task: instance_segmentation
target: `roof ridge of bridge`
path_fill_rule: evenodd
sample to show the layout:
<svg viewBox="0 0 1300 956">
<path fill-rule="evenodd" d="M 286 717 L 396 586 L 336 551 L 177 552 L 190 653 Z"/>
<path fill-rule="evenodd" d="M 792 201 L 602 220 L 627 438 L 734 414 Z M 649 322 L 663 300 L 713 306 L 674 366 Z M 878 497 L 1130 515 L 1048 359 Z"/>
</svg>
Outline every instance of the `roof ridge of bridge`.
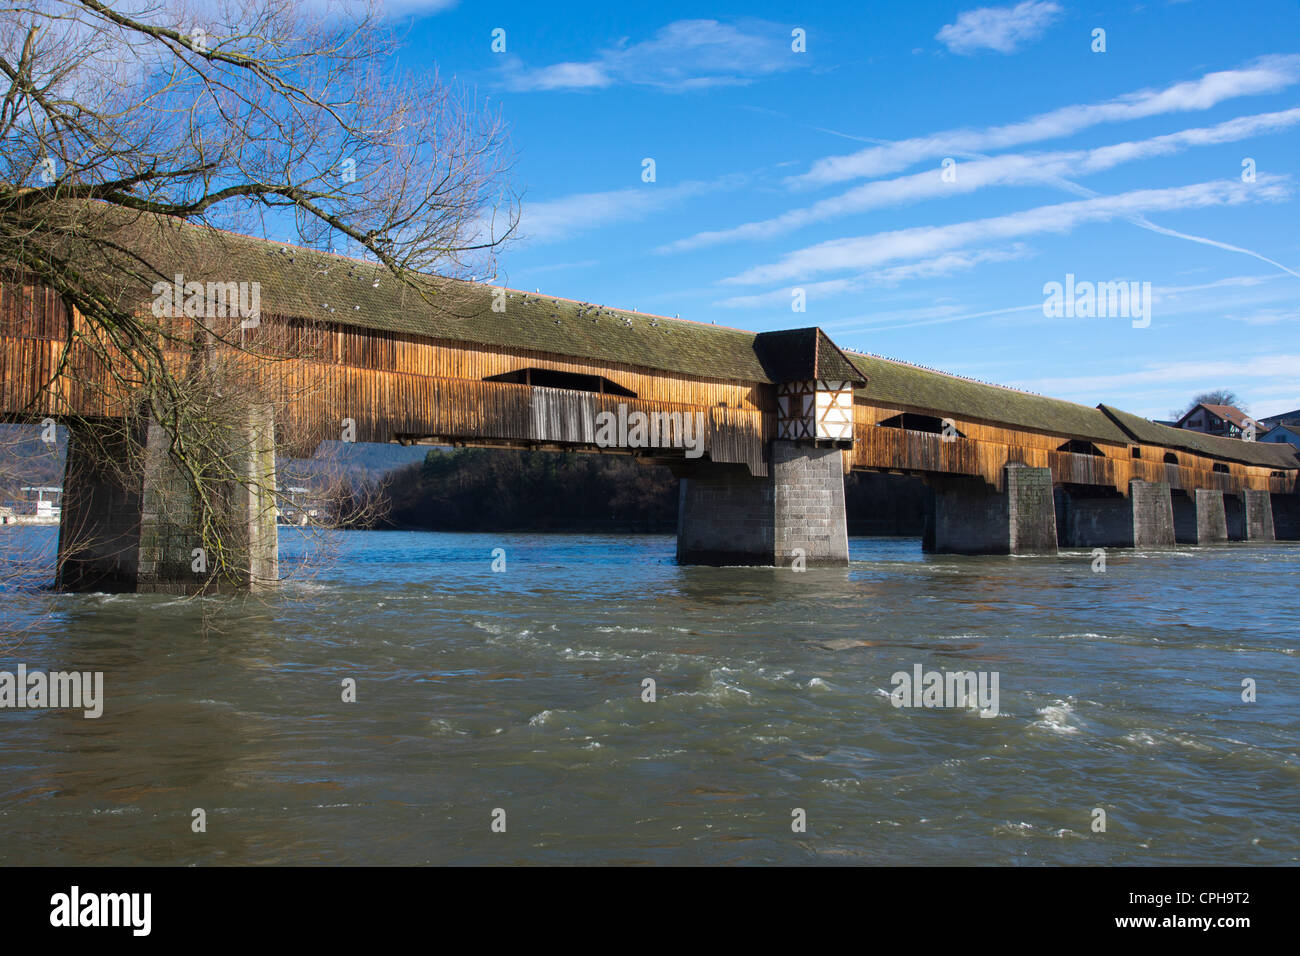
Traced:
<svg viewBox="0 0 1300 956">
<path fill-rule="evenodd" d="M 860 350 L 841 347 L 841 350 L 849 354 L 871 358 L 963 381 L 1047 400 L 1067 403 L 1081 408 L 1096 409 L 1093 406 L 1032 391 L 992 382 L 952 372 L 941 370 L 900 359 Z"/>
<path fill-rule="evenodd" d="M 753 336 L 759 334 L 751 330 L 698 320 L 681 318 L 680 315 L 670 316 L 654 313 L 650 313 L 623 307 L 613 306 L 546 293 L 525 290 L 503 285 L 493 285 L 494 288 L 500 288 L 510 292 L 516 292 L 531 296 L 538 296 L 582 306 L 593 306 L 634 315 L 727 330 Z M 479 285 L 492 285 L 471 280 L 470 284 Z M 450 280 L 454 281 L 469 281 L 467 280 Z"/>
<path fill-rule="evenodd" d="M 96 244 L 93 233 L 83 250 L 103 274 L 120 278 L 110 294 L 134 299 L 133 306 L 151 301 L 153 279 L 183 273 L 196 280 L 238 279 L 259 283 L 262 311 L 269 315 L 327 322 L 380 334 L 414 335 L 464 346 L 525 350 L 631 368 L 640 368 L 719 381 L 771 383 L 754 347 L 758 332 L 717 323 L 638 311 L 536 292 L 456 274 L 396 266 L 396 273 L 384 263 L 337 251 L 240 232 L 224 223 L 190 219 L 96 203 L 107 209 L 112 242 Z M 233 224 L 263 231 L 281 231 L 280 225 L 241 221 Z M 510 299 L 509 318 L 497 299 Z"/>
<path fill-rule="evenodd" d="M 753 336 L 759 334 L 753 330 L 699 320 L 648 312 L 536 291 L 475 279 L 465 279 L 434 273 L 411 270 L 415 275 L 432 279 L 495 288 L 528 296 L 538 296 L 581 306 L 592 306 L 635 315 L 727 330 Z M 173 220 L 183 227 L 208 230 L 272 246 L 280 246 L 315 254 L 328 256 L 350 263 L 369 266 L 378 270 L 391 271 L 382 263 L 337 252 L 315 248 L 284 240 L 268 238 L 210 224 L 195 222 L 171 214 L 156 213 L 159 217 Z"/>
</svg>

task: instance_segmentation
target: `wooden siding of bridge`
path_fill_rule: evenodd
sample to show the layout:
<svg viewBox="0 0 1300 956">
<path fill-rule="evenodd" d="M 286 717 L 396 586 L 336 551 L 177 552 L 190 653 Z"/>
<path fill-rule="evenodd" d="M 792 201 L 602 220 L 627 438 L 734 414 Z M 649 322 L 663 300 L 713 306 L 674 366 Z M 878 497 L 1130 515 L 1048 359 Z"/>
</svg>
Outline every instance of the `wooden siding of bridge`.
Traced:
<svg viewBox="0 0 1300 956">
<path fill-rule="evenodd" d="M 608 365 L 527 350 L 499 350 L 385 332 L 369 334 L 341 326 L 315 325 L 264 315 L 259 326 L 244 335 L 250 349 L 264 342 L 272 354 L 298 356 L 264 363 L 249 356 L 245 362 L 278 412 L 277 430 L 282 444 L 295 455 L 309 455 L 323 439 L 341 439 L 347 419 L 356 441 L 430 440 L 532 446 L 593 446 L 595 415 L 625 406 L 628 411 L 704 416 L 704 446 L 713 460 L 746 464 L 754 474 L 767 474 L 766 451 L 774 427 L 775 397 L 770 384 L 730 382 L 639 370 L 629 365 Z M 10 418 L 70 417 L 117 418 L 125 415 L 132 397 L 129 389 L 114 381 L 105 363 L 86 348 L 73 345 L 67 373 L 45 388 L 60 361 L 69 327 L 61 301 L 40 289 L 0 285 L 0 412 Z M 635 398 L 565 389 L 540 388 L 482 379 L 527 367 L 603 377 L 636 393 Z M 168 361 L 179 370 L 192 358 L 188 348 L 168 348 Z M 191 319 L 172 320 L 183 337 Z M 73 323 L 74 335 L 84 329 L 79 315 Z"/>
<path fill-rule="evenodd" d="M 754 474 L 767 475 L 765 450 L 771 438 L 772 416 L 752 409 L 703 406 L 510 383 L 435 377 L 402 372 L 363 370 L 340 365 L 317 367 L 300 362 L 293 374 L 305 376 L 316 395 L 310 402 L 287 402 L 283 426 L 288 434 L 305 436 L 300 443 L 309 448 L 322 439 L 340 439 L 346 419 L 352 423 L 356 441 L 423 441 L 437 443 L 495 444 L 513 447 L 552 446 L 592 449 L 596 443 L 596 415 L 607 411 L 617 416 L 621 405 L 631 412 L 703 415 L 705 447 L 713 461 L 745 463 Z M 285 387 L 291 393 L 301 385 L 290 378 Z"/>
<path fill-rule="evenodd" d="M 639 399 L 712 407 L 723 406 L 775 412 L 775 397 L 770 388 L 719 379 L 701 379 L 667 372 L 638 370 L 633 364 L 601 364 L 548 353 L 519 349 L 511 350 L 414 337 L 387 332 L 373 332 L 336 326 L 326 330 L 323 353 L 316 353 L 322 362 L 378 371 L 398 371 L 431 377 L 478 380 L 529 367 L 605 377 L 634 392 Z"/>
<path fill-rule="evenodd" d="M 766 450 L 775 433 L 775 385 L 704 379 L 521 349 L 499 349 L 414 336 L 263 316 L 262 325 L 246 337 L 252 347 L 263 341 L 294 359 L 268 363 L 265 376 L 280 414 L 279 435 L 294 454 L 309 454 L 322 439 L 342 438 L 345 419 L 352 422 L 356 441 L 431 440 L 450 442 L 591 447 L 596 414 L 626 405 L 629 411 L 705 414 L 705 446 L 713 461 L 746 463 L 755 474 L 767 474 Z M 1215 459 L 1155 446 L 1138 446 L 1096 441 L 1101 456 L 1056 451 L 1072 437 L 959 418 L 920 407 L 884 407 L 857 402 L 854 407 L 854 446 L 848 466 L 870 470 L 973 475 L 1001 489 L 1004 465 L 1013 462 L 1051 469 L 1054 482 L 1126 489 L 1130 480 L 1168 481 L 1173 489 L 1296 491 L 1296 470 L 1275 477 L 1267 467 L 1222 461 L 1228 473 L 1214 471 Z M 57 365 L 69 327 L 61 300 L 43 289 L 0 284 L 0 412 L 7 417 L 121 417 L 132 395 L 112 379 L 103 360 L 74 345 L 69 373 L 42 392 Z M 526 367 L 604 377 L 636 393 L 634 398 L 482 380 Z M 904 412 L 948 418 L 964 436 L 946 442 L 937 434 L 881 427 L 877 423 Z M 168 353 L 179 368 L 190 359 L 190 351 L 177 348 Z M 1165 453 L 1175 454 L 1178 465 L 1165 464 Z M 84 328 L 76 316 L 73 331 Z"/>
<path fill-rule="evenodd" d="M 1210 489 L 1231 492 L 1252 489 L 1288 494 L 1297 490 L 1297 471 L 1277 477 L 1270 468 L 1217 460 L 1161 447 L 1138 446 L 1141 457 L 1132 457 L 1132 445 L 1093 441 L 1101 455 L 1057 451 L 1071 436 L 1009 429 L 917 408 L 885 408 L 856 402 L 852 467 L 864 470 L 959 474 L 978 477 L 1002 491 L 1005 464 L 1018 463 L 1051 470 L 1054 483 L 1104 487 L 1127 493 L 1130 480 L 1163 481 L 1176 490 Z M 945 441 L 943 435 L 883 426 L 877 424 L 904 412 L 942 418 L 952 422 L 961 436 Z M 1178 465 L 1165 464 L 1163 456 L 1169 451 L 1177 456 Z M 1215 463 L 1227 467 L 1227 473 L 1213 471 Z"/>
</svg>

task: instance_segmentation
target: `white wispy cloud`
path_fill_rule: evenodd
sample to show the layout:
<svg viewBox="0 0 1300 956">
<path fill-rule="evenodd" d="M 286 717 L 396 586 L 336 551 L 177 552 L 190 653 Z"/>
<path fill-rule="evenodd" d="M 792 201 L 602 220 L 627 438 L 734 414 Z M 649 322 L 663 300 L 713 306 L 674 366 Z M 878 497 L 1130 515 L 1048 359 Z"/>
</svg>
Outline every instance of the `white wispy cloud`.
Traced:
<svg viewBox="0 0 1300 956">
<path fill-rule="evenodd" d="M 455 7 L 460 0 L 373 0 L 373 9 L 382 17 L 393 18 L 409 16 L 416 17 L 438 14 Z M 295 0 L 296 4 L 320 13 L 357 16 L 366 13 L 367 4 L 361 0 Z"/>
<path fill-rule="evenodd" d="M 600 265 L 600 260 L 596 259 L 581 260 L 560 262 L 531 267 L 520 272 L 519 276 L 530 276 L 554 272 L 588 268 L 592 268 Z"/>
<path fill-rule="evenodd" d="M 1166 418 L 1171 408 L 1185 406 L 1189 397 L 1205 390 L 1207 386 L 1225 387 L 1247 398 L 1252 413 L 1259 418 L 1297 408 L 1294 370 L 1300 363 L 1300 354 L 1260 353 L 1208 359 L 1173 359 L 1131 364 L 1122 370 L 1089 375 L 1029 379 L 1018 383 L 1020 387 L 1089 404 L 1104 401 L 1154 419 Z"/>
<path fill-rule="evenodd" d="M 598 63 L 567 62 L 531 69 L 525 68 L 519 59 L 513 57 L 505 62 L 503 69 L 506 80 L 505 85 L 510 89 L 518 91 L 539 91 L 597 89 L 614 85 L 617 79 L 604 67 Z"/>
<path fill-rule="evenodd" d="M 652 213 L 675 206 L 686 200 L 709 192 L 736 187 L 745 181 L 745 177 L 737 174 L 709 181 L 689 181 L 671 186 L 650 183 L 622 189 L 574 194 L 551 200 L 523 202 L 517 236 L 539 242 L 548 242 L 570 238 L 580 233 L 613 223 L 637 221 Z"/>
<path fill-rule="evenodd" d="M 1016 259 L 1025 259 L 1033 253 L 1023 242 L 1004 248 L 982 248 L 970 251 L 947 252 L 943 255 L 864 273 L 852 278 L 833 278 L 820 282 L 808 282 L 797 287 L 802 290 L 808 303 L 862 292 L 875 286 L 890 286 L 915 278 L 938 278 L 960 272 L 968 272 L 981 263 L 1002 263 Z M 735 295 L 714 304 L 723 308 L 769 308 L 789 305 L 794 288 L 778 289 L 752 295 Z M 945 310 L 940 315 L 949 315 L 954 310 Z"/>
<path fill-rule="evenodd" d="M 968 271 L 983 263 L 1012 261 L 1026 258 L 1032 254 L 1024 243 L 1015 243 L 1012 247 L 950 252 L 934 257 L 889 267 L 869 273 L 868 277 L 874 285 L 893 285 L 904 281 L 922 278 L 940 278 L 959 272 Z"/>
<path fill-rule="evenodd" d="M 1145 363 L 1117 373 L 1071 377 L 1057 377 L 1032 380 L 1023 386 L 1033 390 L 1054 390 L 1059 393 L 1105 394 L 1130 389 L 1136 379 L 1146 385 L 1180 383 L 1201 389 L 1206 382 L 1225 383 L 1237 391 L 1244 383 L 1278 379 L 1294 380 L 1295 369 L 1300 367 L 1300 353 L 1268 353 L 1262 352 L 1253 356 L 1227 359 L 1203 359 Z"/>
<path fill-rule="evenodd" d="M 938 278 L 970 270 L 983 263 L 1011 261 L 1025 258 L 1032 253 L 1024 243 L 1017 243 L 1009 247 L 950 252 L 939 256 L 868 272 L 855 277 L 829 280 L 799 285 L 808 302 L 830 299 L 863 292 L 872 287 L 891 286 L 907 280 L 922 278 Z M 763 293 L 730 297 L 713 304 L 726 308 L 767 308 L 790 305 L 793 288 L 782 288 Z M 952 309 L 939 313 L 945 316 L 950 314 Z"/>
<path fill-rule="evenodd" d="M 1200 293 L 1208 290 L 1249 288 L 1261 286 L 1278 280 L 1281 276 L 1277 274 L 1256 274 L 1252 275 L 1230 276 L 1203 283 L 1181 286 L 1158 286 L 1155 292 L 1174 300 L 1191 293 Z"/>
<path fill-rule="evenodd" d="M 1257 309 L 1246 313 L 1236 312 L 1229 312 L 1226 317 L 1230 320 L 1244 323 L 1248 325 L 1274 325 L 1300 321 L 1300 308 L 1292 307 Z"/>
<path fill-rule="evenodd" d="M 457 6 L 458 0 L 381 0 L 381 7 L 391 15 L 397 16 L 404 15 L 418 15 L 439 13 Z"/>
<path fill-rule="evenodd" d="M 792 177 L 787 181 L 794 186 L 818 186 L 859 178 L 871 178 L 895 173 L 922 161 L 951 156 L 987 153 L 1074 134 L 1093 126 L 1172 113 L 1204 110 L 1232 98 L 1280 91 L 1300 81 L 1300 55 L 1266 56 L 1241 69 L 1208 73 L 1198 79 L 1177 83 L 1162 89 L 1138 91 L 1099 103 L 1071 105 L 1015 123 L 982 129 L 957 129 L 868 148 L 851 154 L 817 159 L 806 173 Z"/>
<path fill-rule="evenodd" d="M 1253 185 L 1235 180 L 1213 181 L 1171 188 L 1136 190 L 1124 193 L 1049 205 L 995 217 L 940 226 L 925 226 L 823 242 L 791 252 L 776 262 L 757 266 L 721 281 L 740 285 L 799 280 L 835 271 L 862 271 L 892 262 L 922 259 L 969 245 L 1008 240 L 1041 233 L 1066 233 L 1085 223 L 1140 217 L 1152 212 L 1236 205 L 1248 202 L 1286 200 L 1291 194 L 1289 177 L 1261 174 Z"/>
<path fill-rule="evenodd" d="M 1029 154 L 1007 154 L 959 163 L 953 181 L 944 181 L 938 168 L 896 178 L 869 182 L 802 208 L 791 210 L 778 216 L 725 229 L 704 231 L 658 248 L 657 252 L 682 252 L 732 241 L 769 239 L 803 227 L 867 211 L 931 199 L 958 196 L 993 186 L 1062 185 L 1061 180 L 1096 173 L 1130 162 L 1174 154 L 1190 147 L 1237 141 L 1257 135 L 1281 131 L 1300 124 L 1300 107 L 1290 110 L 1237 118 L 1212 127 L 1189 129 L 1165 135 L 1090 149 Z"/>
<path fill-rule="evenodd" d="M 664 26 L 652 38 L 631 44 L 625 39 L 589 59 L 532 67 L 511 53 L 500 66 L 500 81 L 509 89 L 518 91 L 589 90 L 621 85 L 636 85 L 678 91 L 726 85 L 742 85 L 761 77 L 807 65 L 809 54 L 792 52 L 789 27 L 749 18 L 728 22 L 710 19 L 679 20 Z"/>
<path fill-rule="evenodd" d="M 871 333 L 959 322 L 974 319 L 1000 317 L 1022 312 L 1033 312 L 1041 316 L 1042 301 L 1029 304 L 972 311 L 964 311 L 954 306 L 935 307 L 927 309 L 897 310 L 892 313 L 876 313 L 866 316 L 857 316 L 841 322 L 829 322 L 822 326 L 828 330 L 835 329 L 837 335 L 855 333 Z"/>
<path fill-rule="evenodd" d="M 955 23 L 943 26 L 935 37 L 951 51 L 960 54 L 968 54 L 983 50 L 991 50 L 1005 54 L 1012 54 L 1021 46 L 1037 39 L 1059 18 L 1063 11 L 1059 5 L 1049 0 L 1027 0 L 1012 7 L 986 7 L 963 12 L 957 18 Z"/>
<path fill-rule="evenodd" d="M 735 296 L 713 303 L 717 307 L 740 309 L 789 307 L 795 289 L 787 287 L 750 295 Z M 862 291 L 867 284 L 864 277 L 854 277 L 799 284 L 798 288 L 802 290 L 808 301 L 814 301 Z"/>
<path fill-rule="evenodd" d="M 1157 311 L 1162 321 L 1189 315 L 1226 315 L 1246 304 L 1257 305 L 1256 312 L 1265 313 L 1272 311 L 1270 303 L 1283 301 L 1282 309 L 1291 308 L 1292 296 L 1288 294 L 1290 287 L 1266 289 L 1269 285 L 1287 277 L 1278 273 L 1224 277 L 1210 282 L 1184 286 L 1154 285 L 1152 291 L 1153 311 Z M 1012 321 L 1017 313 L 1029 313 L 1027 320 L 1037 324 L 1042 322 L 1042 299 L 1026 304 L 993 308 L 974 308 L 944 300 L 911 308 L 888 311 L 875 310 L 869 315 L 852 317 L 823 323 L 824 328 L 841 333 L 869 333 L 959 322 L 984 318 L 999 318 Z M 1243 293 L 1247 289 L 1262 290 L 1253 294 Z M 1228 294 L 1214 295 L 1215 291 Z"/>
</svg>

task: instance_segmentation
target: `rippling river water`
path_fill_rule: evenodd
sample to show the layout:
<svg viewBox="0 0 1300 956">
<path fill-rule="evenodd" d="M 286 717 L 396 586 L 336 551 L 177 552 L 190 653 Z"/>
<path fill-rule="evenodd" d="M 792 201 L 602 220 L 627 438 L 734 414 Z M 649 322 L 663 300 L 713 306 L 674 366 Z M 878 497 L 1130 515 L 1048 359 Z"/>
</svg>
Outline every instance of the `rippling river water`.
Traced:
<svg viewBox="0 0 1300 956">
<path fill-rule="evenodd" d="M 834 571 L 676 567 L 672 537 L 338 533 L 336 558 L 267 599 L 54 595 L 24 632 L 0 646 L 0 668 L 103 671 L 106 705 L 97 721 L 69 711 L 0 710 L 0 862 L 7 864 L 845 863 L 904 864 L 1293 863 L 1300 859 L 1299 546 L 1289 543 L 1111 552 L 1103 574 L 1085 551 L 1048 558 L 926 557 L 916 539 L 850 539 L 852 566 Z M 923 669 L 998 673 L 1000 714 L 891 706 L 891 674 Z M 0 539 L 0 547 L 48 543 L 49 529 L 22 529 Z M 282 530 L 282 553 L 302 551 L 304 539 Z M 207 833 L 191 832 L 193 809 L 206 810 Z M 1242 702 L 1243 679 L 1256 681 L 1258 702 Z M 342 702 L 343 679 L 356 679 L 356 703 Z M 492 572 L 492 549 L 505 548 L 505 571 Z M 1106 810 L 1106 832 L 1093 832 L 1094 807 Z M 791 831 L 796 807 L 806 812 L 807 832 Z M 31 614 L 26 601 L 8 601 L 7 615 Z M 655 680 L 657 701 L 643 701 L 643 679 Z M 491 829 L 496 809 L 505 810 L 505 833 Z"/>
</svg>

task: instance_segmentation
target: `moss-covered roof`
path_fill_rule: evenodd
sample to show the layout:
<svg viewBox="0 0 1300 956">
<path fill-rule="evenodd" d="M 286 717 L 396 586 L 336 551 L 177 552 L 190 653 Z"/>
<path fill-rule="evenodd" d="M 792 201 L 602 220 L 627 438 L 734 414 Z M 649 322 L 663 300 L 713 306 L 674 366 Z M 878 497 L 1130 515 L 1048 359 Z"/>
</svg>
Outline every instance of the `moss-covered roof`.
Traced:
<svg viewBox="0 0 1300 956">
<path fill-rule="evenodd" d="M 942 414 L 1056 434 L 1068 437 L 1127 444 L 1130 439 L 1112 420 L 1096 408 L 975 381 L 879 357 L 850 352 L 849 357 L 867 380 L 867 385 L 854 393 L 872 403 L 887 406 L 909 406 L 932 410 Z"/>
<path fill-rule="evenodd" d="M 1277 467 L 1296 467 L 1295 451 L 1285 444 L 1249 443 L 1162 426 L 1106 406 L 1092 407 L 987 384 L 875 356 L 841 351 L 821 330 L 813 328 L 761 334 L 433 276 L 417 276 L 417 289 L 399 280 L 382 266 L 325 252 L 258 239 L 169 218 L 135 214 L 100 204 L 83 204 L 67 218 L 92 217 L 93 229 L 70 229 L 69 256 L 86 258 L 88 267 L 109 277 L 135 272 L 116 293 L 138 304 L 152 301 L 152 282 L 182 274 L 187 281 L 258 282 L 263 313 L 500 348 L 521 349 L 714 379 L 765 383 L 810 378 L 867 381 L 854 393 L 876 404 L 927 409 L 943 414 L 1095 441 L 1167 445 L 1227 459 Z"/>
<path fill-rule="evenodd" d="M 1295 468 L 1300 466 L 1296 456 L 1297 449 L 1288 443 L 1247 442 L 1242 440 L 1206 434 L 1187 429 L 1163 425 L 1104 404 L 1098 408 L 1125 430 L 1136 443 L 1164 446 L 1231 461 L 1273 468 Z"/>
<path fill-rule="evenodd" d="M 154 280 L 181 274 L 189 281 L 260 282 L 261 309 L 265 314 L 326 321 L 348 326 L 505 348 L 532 350 L 701 377 L 748 382 L 771 382 L 755 349 L 755 333 L 730 328 L 646 314 L 484 284 L 419 275 L 413 288 L 379 265 L 324 252 L 248 237 L 168 218 L 133 215 L 113 232 L 114 241 L 142 259 Z M 153 297 L 137 288 L 135 296 Z"/>
</svg>

